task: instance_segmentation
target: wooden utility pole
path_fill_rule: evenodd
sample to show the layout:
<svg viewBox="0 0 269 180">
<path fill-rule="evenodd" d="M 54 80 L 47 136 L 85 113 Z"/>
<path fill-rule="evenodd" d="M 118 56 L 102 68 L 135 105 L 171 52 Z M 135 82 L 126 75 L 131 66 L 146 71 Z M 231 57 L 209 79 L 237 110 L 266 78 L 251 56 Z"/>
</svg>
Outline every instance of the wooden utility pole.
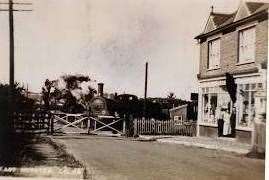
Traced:
<svg viewBox="0 0 269 180">
<path fill-rule="evenodd" d="M 146 62 L 145 67 L 145 82 L 144 97 L 144 117 L 148 116 L 147 115 L 147 108 L 146 104 L 147 98 L 147 90 L 148 76 L 148 62 Z"/>
<path fill-rule="evenodd" d="M 10 64 L 9 71 L 9 84 L 11 89 L 14 88 L 14 71 L 15 67 L 14 58 L 15 55 L 14 54 L 15 51 L 14 46 L 14 17 L 13 12 L 16 11 L 33 11 L 30 9 L 14 9 L 13 6 L 14 4 L 17 5 L 32 5 L 32 3 L 26 3 L 20 2 L 16 3 L 16 2 L 14 3 L 13 0 L 9 0 L 9 2 L 0 2 L 0 4 L 3 4 L 8 5 L 8 9 L 0 9 L 0 11 L 8 11 L 9 13 L 9 46 L 10 50 L 9 55 L 9 66 Z M 11 90 L 10 92 L 12 92 Z"/>
<path fill-rule="evenodd" d="M 14 19 L 13 12 L 16 11 L 33 11 L 30 9 L 14 9 L 13 6 L 14 4 L 19 5 L 32 5 L 32 3 L 21 3 L 23 2 L 14 3 L 13 0 L 9 0 L 8 2 L 0 2 L 0 4 L 8 5 L 8 9 L 0 9 L 0 11 L 8 11 L 9 15 L 9 83 L 8 102 L 8 115 L 10 119 L 11 117 L 14 109 L 14 84 L 15 70 L 14 72 L 15 67 L 14 54 L 15 54 L 14 41 Z"/>
<path fill-rule="evenodd" d="M 9 55 L 10 59 L 10 68 L 9 66 L 10 71 L 9 76 L 10 76 L 9 80 L 10 90 L 11 99 L 13 95 L 14 81 L 14 27 L 13 10 L 13 0 L 9 0 L 9 41 L 10 39 L 9 45 L 10 51 Z"/>
</svg>

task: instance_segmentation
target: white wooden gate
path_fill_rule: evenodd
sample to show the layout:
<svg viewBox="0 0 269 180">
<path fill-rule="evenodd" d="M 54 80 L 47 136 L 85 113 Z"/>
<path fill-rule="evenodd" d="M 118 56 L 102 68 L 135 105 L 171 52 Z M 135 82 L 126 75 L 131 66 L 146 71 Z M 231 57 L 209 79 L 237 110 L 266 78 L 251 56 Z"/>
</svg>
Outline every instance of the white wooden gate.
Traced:
<svg viewBox="0 0 269 180">
<path fill-rule="evenodd" d="M 52 114 L 53 120 L 53 125 L 52 130 L 53 128 L 53 133 L 88 133 L 89 117 L 85 114 L 77 114 L 59 113 L 54 113 Z"/>
<path fill-rule="evenodd" d="M 94 134 L 98 134 L 103 130 L 111 130 L 115 132 L 120 135 L 124 135 L 126 131 L 126 125 L 125 120 L 126 119 L 112 116 L 101 116 L 95 117 L 89 116 L 85 114 L 78 114 L 58 113 L 52 113 L 52 133 L 63 133 L 67 134 L 72 133 L 81 133 Z M 117 127 L 113 127 L 113 125 L 117 125 L 115 124 L 119 125 Z"/>
<path fill-rule="evenodd" d="M 89 117 L 89 125 L 94 124 L 93 128 L 89 127 L 89 134 L 98 134 L 98 132 L 105 129 L 105 128 L 113 131 L 119 134 L 120 135 L 124 135 L 126 132 L 126 123 L 124 118 L 122 118 L 111 116 L 100 116 L 96 117 Z M 118 124 L 122 123 L 122 128 L 116 128 L 111 125 L 115 125 L 116 123 Z M 99 128 L 98 126 L 99 124 Z"/>
</svg>

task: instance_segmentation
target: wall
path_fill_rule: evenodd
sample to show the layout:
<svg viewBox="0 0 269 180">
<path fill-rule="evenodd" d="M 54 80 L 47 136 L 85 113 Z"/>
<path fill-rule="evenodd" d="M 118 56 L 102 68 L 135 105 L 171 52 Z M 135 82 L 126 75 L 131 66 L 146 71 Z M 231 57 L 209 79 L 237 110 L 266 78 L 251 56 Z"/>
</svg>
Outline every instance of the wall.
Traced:
<svg viewBox="0 0 269 180">
<path fill-rule="evenodd" d="M 214 138 L 218 137 L 218 131 L 217 127 L 205 126 L 201 126 L 200 124 L 199 129 L 199 136 L 206 137 Z M 236 130 L 236 137 L 235 137 L 238 142 L 242 143 L 246 143 L 251 144 L 251 133 L 253 132 L 249 131 Z"/>
<path fill-rule="evenodd" d="M 216 76 L 220 76 L 224 75 L 224 73 L 228 72 L 236 74 L 244 72 L 253 71 L 257 68 L 259 64 L 267 59 L 268 43 L 267 45 L 268 39 L 268 18 L 264 16 L 260 17 L 260 22 L 256 21 L 250 22 L 247 24 L 242 25 L 236 28 L 230 30 L 230 32 L 226 32 L 219 34 L 210 37 L 205 41 L 200 44 L 200 59 L 199 72 L 199 76 L 203 78 L 208 78 Z M 238 30 L 247 26 L 256 23 L 256 54 L 255 63 L 251 63 L 242 65 L 237 65 L 238 51 Z M 221 42 L 220 47 L 220 68 L 215 70 L 207 70 L 208 52 L 208 41 L 215 37 L 220 37 Z"/>
<path fill-rule="evenodd" d="M 172 109 L 170 111 L 170 115 L 171 119 L 174 119 L 174 116 L 182 116 L 183 120 L 187 120 L 187 105 L 180 108 L 174 109 Z"/>
</svg>

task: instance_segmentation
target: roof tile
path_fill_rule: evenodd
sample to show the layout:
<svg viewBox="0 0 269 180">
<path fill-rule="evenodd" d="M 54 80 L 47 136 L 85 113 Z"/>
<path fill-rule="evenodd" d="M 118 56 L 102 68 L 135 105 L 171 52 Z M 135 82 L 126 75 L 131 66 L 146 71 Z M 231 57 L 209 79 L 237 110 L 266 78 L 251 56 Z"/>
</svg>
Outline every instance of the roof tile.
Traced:
<svg viewBox="0 0 269 180">
<path fill-rule="evenodd" d="M 258 9 L 264 5 L 265 5 L 265 3 L 253 2 L 246 2 L 246 4 L 251 14 L 253 13 Z"/>
</svg>

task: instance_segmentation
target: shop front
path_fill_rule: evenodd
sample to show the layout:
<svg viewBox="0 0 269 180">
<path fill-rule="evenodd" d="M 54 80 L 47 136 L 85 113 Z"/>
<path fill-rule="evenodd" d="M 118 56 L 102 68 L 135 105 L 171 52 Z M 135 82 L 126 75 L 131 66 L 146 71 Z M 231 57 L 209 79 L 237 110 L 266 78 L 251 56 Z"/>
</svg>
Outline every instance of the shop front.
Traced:
<svg viewBox="0 0 269 180">
<path fill-rule="evenodd" d="M 235 82 L 237 85 L 236 97 L 236 101 L 237 102 L 233 103 L 227 90 L 225 79 L 220 79 L 213 81 L 204 81 L 200 82 L 199 93 L 199 98 L 198 107 L 199 111 L 198 120 L 198 136 L 216 137 L 220 136 L 219 129 L 219 125 L 218 121 L 220 117 L 220 114 L 223 108 L 227 109 L 228 113 L 232 114 L 232 112 L 235 114 L 234 122 L 235 126 L 233 126 L 235 134 L 226 137 L 233 137 L 239 140 L 244 142 L 251 143 L 251 138 L 253 130 L 254 125 L 255 109 L 255 94 L 259 89 L 263 89 L 264 84 L 262 80 L 259 76 L 243 77 L 235 77 Z M 234 109 L 234 113 L 232 110 Z"/>
</svg>

